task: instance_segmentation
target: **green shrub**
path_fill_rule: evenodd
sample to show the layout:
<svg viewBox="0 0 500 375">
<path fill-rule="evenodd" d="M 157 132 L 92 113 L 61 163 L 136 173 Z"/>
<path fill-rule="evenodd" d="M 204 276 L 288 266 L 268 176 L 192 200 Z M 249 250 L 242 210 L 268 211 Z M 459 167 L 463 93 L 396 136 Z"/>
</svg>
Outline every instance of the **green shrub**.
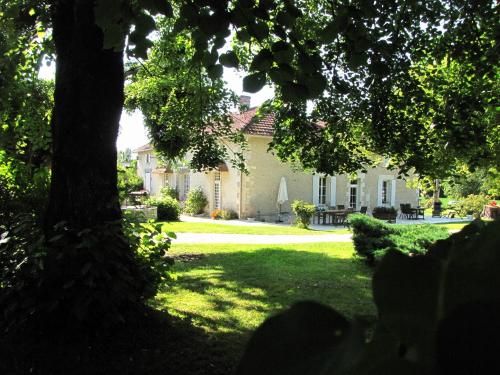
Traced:
<svg viewBox="0 0 500 375">
<path fill-rule="evenodd" d="M 373 217 L 382 220 L 394 221 L 395 223 L 397 216 L 397 211 L 395 208 L 391 207 L 378 206 L 373 209 L 372 214 Z"/>
<path fill-rule="evenodd" d="M 296 221 L 296 226 L 303 228 L 308 228 L 311 220 L 311 218 L 314 213 L 316 209 L 314 205 L 300 200 L 294 200 L 291 206 L 293 211 L 297 218 Z"/>
<path fill-rule="evenodd" d="M 153 197 L 148 200 L 148 205 L 157 207 L 157 219 L 160 221 L 178 221 L 179 219 L 181 210 L 179 202 L 175 199 L 169 196 L 158 198 Z"/>
<path fill-rule="evenodd" d="M 143 185 L 143 180 L 137 175 L 136 166 L 135 160 L 131 167 L 124 167 L 120 165 L 117 166 L 117 184 L 120 202 L 124 202 L 132 191 L 136 191 L 142 189 Z"/>
<path fill-rule="evenodd" d="M 374 207 L 373 212 L 372 210 L 373 214 L 397 214 L 397 210 L 393 207 L 377 206 L 378 207 Z"/>
<path fill-rule="evenodd" d="M 147 222 L 146 214 L 142 211 L 134 210 L 127 209 L 122 211 L 122 216 L 125 222 L 130 223 L 134 223 L 138 224 L 140 223 Z"/>
<path fill-rule="evenodd" d="M 223 209 L 225 210 L 221 210 L 219 215 L 222 220 L 231 220 L 238 219 L 238 214 L 233 210 L 227 210 Z"/>
<path fill-rule="evenodd" d="M 484 206 L 489 203 L 490 197 L 485 195 L 475 195 L 472 194 L 458 201 L 458 203 L 454 206 L 460 216 L 473 215 L 477 217 L 481 214 Z"/>
<path fill-rule="evenodd" d="M 413 255 L 424 254 L 435 241 L 442 239 L 447 238 L 449 234 L 446 228 L 428 224 L 408 225 L 389 225 L 380 220 L 364 215 L 354 214 L 349 216 L 349 220 L 353 231 L 353 240 L 356 252 L 360 256 L 365 257 L 369 264 L 374 264 L 383 257 L 388 250 L 393 249 L 409 255 Z"/>
<path fill-rule="evenodd" d="M 187 214 L 191 215 L 195 215 L 203 213 L 205 208 L 208 203 L 208 201 L 203 191 L 199 186 L 189 191 L 185 204 L 184 211 Z"/>
<path fill-rule="evenodd" d="M 179 200 L 179 193 L 177 189 L 168 185 L 163 187 L 160 190 L 160 195 L 163 197 L 170 197 L 174 199 Z"/>
<path fill-rule="evenodd" d="M 109 326 L 124 322 L 124 315 L 129 309 L 154 296 L 162 280 L 169 276 L 166 271 L 172 261 L 165 256 L 170 244 L 171 233 L 162 233 L 161 224 L 137 223 L 125 219 L 123 224 L 115 222 L 81 230 L 73 230 L 61 222 L 54 226 L 54 235 L 46 240 L 40 228 L 31 214 L 19 215 L 6 230 L 0 230 L 0 309 L 3 313 L 0 319 L 0 329 L 5 333 L 8 328 L 21 327 L 29 321 L 50 330 L 52 325 L 63 321 L 67 324 L 81 324 L 86 327 Z M 112 281 L 111 289 L 107 284 Z"/>
<path fill-rule="evenodd" d="M 167 278 L 169 269 L 173 262 L 171 258 L 167 257 L 167 252 L 171 245 L 171 239 L 176 237 L 173 232 L 162 232 L 162 223 L 155 223 L 152 221 L 145 223 L 138 223 L 124 219 L 124 233 L 133 249 L 134 249 L 142 267 L 146 268 L 146 272 L 153 280 L 153 284 L 155 288 L 163 281 Z"/>
</svg>

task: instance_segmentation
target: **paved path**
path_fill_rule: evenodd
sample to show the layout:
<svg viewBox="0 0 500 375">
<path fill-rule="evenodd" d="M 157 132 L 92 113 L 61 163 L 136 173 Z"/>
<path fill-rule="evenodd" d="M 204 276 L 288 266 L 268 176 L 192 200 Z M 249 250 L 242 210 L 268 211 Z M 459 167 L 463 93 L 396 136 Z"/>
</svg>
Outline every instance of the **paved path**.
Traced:
<svg viewBox="0 0 500 375">
<path fill-rule="evenodd" d="M 203 233 L 176 233 L 178 239 L 172 240 L 176 243 L 217 243 L 240 244 L 280 244 L 324 242 L 348 242 L 352 241 L 352 234 L 337 234 L 333 233 L 318 235 L 263 235 L 241 234 L 225 234 Z M 215 224 L 258 226 L 275 226 L 290 227 L 289 224 L 266 223 L 260 222 L 240 220 L 232 220 L 228 221 L 220 220 L 211 220 L 210 218 L 202 217 L 181 216 L 181 221 L 196 222 L 209 222 Z M 430 218 L 426 218 L 426 220 L 402 220 L 398 219 L 398 224 L 420 224 L 427 223 L 460 222 L 464 219 Z M 343 227 L 336 227 L 329 225 L 316 225 L 310 225 L 310 229 L 321 230 L 346 229 Z"/>
<path fill-rule="evenodd" d="M 350 242 L 352 235 L 350 234 L 335 234 L 313 235 L 263 235 L 241 234 L 224 234 L 202 233 L 176 233 L 177 237 L 173 242 L 178 243 L 217 243 L 240 244 L 280 244 L 301 243 L 324 242 Z"/>
</svg>

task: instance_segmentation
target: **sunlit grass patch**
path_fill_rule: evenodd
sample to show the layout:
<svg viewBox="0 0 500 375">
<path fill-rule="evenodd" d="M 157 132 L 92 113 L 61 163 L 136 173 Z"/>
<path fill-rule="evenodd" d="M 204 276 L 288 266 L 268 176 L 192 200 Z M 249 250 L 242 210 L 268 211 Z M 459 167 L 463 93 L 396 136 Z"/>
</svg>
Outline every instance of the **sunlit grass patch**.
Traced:
<svg viewBox="0 0 500 375">
<path fill-rule="evenodd" d="M 180 244 L 174 244 L 171 250 L 171 255 L 188 254 L 205 254 L 200 258 L 186 262 L 177 262 L 172 269 L 172 276 L 176 279 L 163 288 L 155 300 L 156 306 L 178 316 L 190 318 L 194 324 L 213 334 L 214 339 L 225 341 L 239 353 L 250 332 L 269 316 L 300 300 L 313 300 L 329 305 L 351 318 L 357 315 L 376 315 L 371 292 L 371 271 L 360 261 L 353 259 L 354 247 L 349 243 L 310 243 L 306 244 L 284 245 Z"/>
<path fill-rule="evenodd" d="M 164 231 L 170 231 L 182 233 L 214 233 L 237 234 L 273 235 L 313 235 L 336 234 L 345 234 L 351 232 L 347 229 L 336 229 L 323 231 L 323 230 L 304 229 L 291 226 L 265 225 L 236 225 L 205 222 L 168 222 L 164 223 L 163 228 Z"/>
</svg>

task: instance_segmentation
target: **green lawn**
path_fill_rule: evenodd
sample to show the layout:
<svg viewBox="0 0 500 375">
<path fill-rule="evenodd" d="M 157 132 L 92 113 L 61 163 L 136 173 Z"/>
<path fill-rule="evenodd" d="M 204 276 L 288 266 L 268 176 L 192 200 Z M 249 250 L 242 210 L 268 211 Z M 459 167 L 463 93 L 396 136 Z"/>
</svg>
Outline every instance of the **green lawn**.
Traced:
<svg viewBox="0 0 500 375">
<path fill-rule="evenodd" d="M 465 222 L 451 223 L 446 223 L 434 224 L 436 225 L 444 227 L 450 230 L 460 230 L 468 224 L 471 222 L 469 221 L 463 221 Z"/>
<path fill-rule="evenodd" d="M 353 259 L 354 247 L 349 243 L 311 243 L 296 245 L 239 245 L 217 244 L 173 244 L 171 254 L 178 257 L 183 256 L 189 258 L 186 262 L 177 260 L 172 270 L 173 280 L 159 292 L 154 303 L 157 308 L 168 310 L 171 314 L 190 319 L 194 325 L 206 330 L 211 337 L 228 349 L 229 358 L 238 358 L 249 335 L 266 317 L 289 306 L 295 301 L 308 299 L 328 304 L 349 317 L 356 315 L 374 316 L 375 308 L 372 301 L 371 286 L 371 270 L 361 261 Z M 193 255 L 201 254 L 201 258 L 197 258 Z"/>
<path fill-rule="evenodd" d="M 267 225 L 259 225 L 255 226 L 251 225 L 237 225 L 213 223 L 195 222 L 184 222 L 181 221 L 177 222 L 165 222 L 162 230 L 183 233 L 214 233 L 237 234 L 275 235 L 322 235 L 328 233 L 342 234 L 351 233 L 348 229 L 343 228 L 324 231 L 309 229 L 305 229 L 289 226 Z"/>
</svg>

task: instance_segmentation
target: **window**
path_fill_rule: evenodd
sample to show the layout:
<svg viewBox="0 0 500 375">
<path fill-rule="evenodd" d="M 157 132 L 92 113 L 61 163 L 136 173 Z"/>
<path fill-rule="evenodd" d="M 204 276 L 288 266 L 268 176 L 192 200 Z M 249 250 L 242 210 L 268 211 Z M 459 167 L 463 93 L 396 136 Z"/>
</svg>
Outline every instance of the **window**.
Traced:
<svg viewBox="0 0 500 375">
<path fill-rule="evenodd" d="M 151 173 L 150 171 L 146 171 L 145 173 L 144 182 L 144 189 L 149 192 L 151 191 Z"/>
<path fill-rule="evenodd" d="M 214 209 L 221 209 L 221 179 L 220 172 L 215 172 L 214 175 Z"/>
<path fill-rule="evenodd" d="M 319 187 L 318 202 L 321 206 L 322 205 L 326 204 L 326 177 L 320 177 L 319 180 Z"/>
<path fill-rule="evenodd" d="M 183 183 L 183 196 L 185 200 L 186 198 L 190 188 L 190 178 L 189 174 L 185 174 L 184 176 Z"/>
<path fill-rule="evenodd" d="M 358 183 L 357 179 L 354 179 L 350 181 L 349 194 L 349 207 L 355 209 L 357 208 L 357 203 Z"/>
<path fill-rule="evenodd" d="M 382 182 L 382 203 L 384 204 L 388 203 L 388 182 L 389 181 L 385 180 L 383 181 Z"/>
<path fill-rule="evenodd" d="M 151 161 L 151 154 L 147 153 L 146 156 L 146 162 L 148 165 Z"/>
</svg>

